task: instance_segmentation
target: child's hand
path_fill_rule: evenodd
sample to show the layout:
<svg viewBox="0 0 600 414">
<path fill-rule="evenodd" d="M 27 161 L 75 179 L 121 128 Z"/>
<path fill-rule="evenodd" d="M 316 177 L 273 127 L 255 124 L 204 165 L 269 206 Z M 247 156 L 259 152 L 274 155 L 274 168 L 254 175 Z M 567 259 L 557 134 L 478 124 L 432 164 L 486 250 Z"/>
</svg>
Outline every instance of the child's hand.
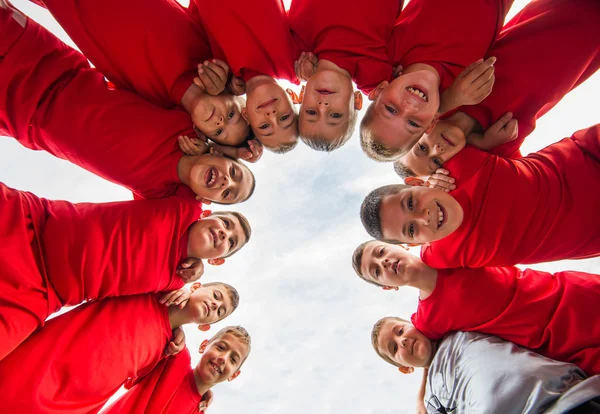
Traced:
<svg viewBox="0 0 600 414">
<path fill-rule="evenodd" d="M 187 136 L 179 136 L 178 141 L 179 147 L 182 152 L 187 155 L 198 155 L 205 154 L 209 150 L 208 143 L 198 138 L 190 138 Z"/>
<path fill-rule="evenodd" d="M 263 153 L 263 145 L 256 139 L 252 139 L 247 142 L 248 147 L 241 147 L 237 149 L 237 158 L 242 159 L 247 162 L 254 163 L 258 161 L 261 157 Z"/>
<path fill-rule="evenodd" d="M 229 74 L 229 66 L 221 60 L 214 59 L 211 61 L 206 61 L 198 65 L 198 77 L 194 78 L 194 83 L 199 87 L 211 95 L 219 95 L 225 88 Z"/>
<path fill-rule="evenodd" d="M 467 67 L 454 81 L 452 85 L 442 94 L 444 113 L 464 105 L 474 105 L 481 102 L 491 93 L 495 79 L 494 70 L 495 57 L 491 57 L 486 60 L 481 59 Z"/>
<path fill-rule="evenodd" d="M 205 411 L 206 411 L 211 404 L 212 404 L 214 395 L 212 391 L 208 390 L 203 396 L 198 408 L 200 412 Z"/>
<path fill-rule="evenodd" d="M 243 79 L 239 77 L 233 76 L 232 76 L 227 85 L 228 90 L 233 94 L 237 96 L 244 95 L 246 92 L 246 85 Z"/>
<path fill-rule="evenodd" d="M 177 354 L 184 349 L 185 345 L 185 334 L 182 328 L 179 327 L 173 330 L 173 339 L 166 347 L 164 353 L 165 356 L 169 357 Z"/>
<path fill-rule="evenodd" d="M 433 188 L 437 188 L 442 190 L 448 192 L 455 189 L 456 187 L 454 178 L 449 176 L 449 171 L 443 168 L 438 168 L 435 173 L 430 176 L 426 182 L 426 186 Z"/>
<path fill-rule="evenodd" d="M 188 283 L 198 280 L 203 275 L 204 271 L 204 265 L 201 259 L 190 257 L 182 262 L 176 271 L 177 275 L 178 275 Z"/>
<path fill-rule="evenodd" d="M 503 115 L 493 124 L 486 130 L 483 136 L 483 140 L 479 141 L 477 147 L 483 150 L 488 150 L 518 138 L 518 123 L 517 119 L 513 118 L 513 113 L 508 112 Z"/>
<path fill-rule="evenodd" d="M 301 81 L 306 81 L 315 73 L 318 62 L 318 58 L 313 53 L 309 52 L 302 52 L 298 60 L 295 61 L 294 65 L 297 78 Z"/>
<path fill-rule="evenodd" d="M 402 65 L 398 65 L 393 68 L 393 78 L 396 78 L 402 75 L 403 73 L 403 67 Z"/>
<path fill-rule="evenodd" d="M 177 305 L 181 309 L 186 305 L 190 297 L 190 291 L 185 288 L 181 288 L 176 290 L 172 291 L 166 293 L 160 298 L 159 303 L 163 304 L 166 306 Z"/>
<path fill-rule="evenodd" d="M 422 399 L 418 399 L 420 400 L 417 400 L 416 413 L 419 414 L 428 414 L 428 412 Z"/>
</svg>

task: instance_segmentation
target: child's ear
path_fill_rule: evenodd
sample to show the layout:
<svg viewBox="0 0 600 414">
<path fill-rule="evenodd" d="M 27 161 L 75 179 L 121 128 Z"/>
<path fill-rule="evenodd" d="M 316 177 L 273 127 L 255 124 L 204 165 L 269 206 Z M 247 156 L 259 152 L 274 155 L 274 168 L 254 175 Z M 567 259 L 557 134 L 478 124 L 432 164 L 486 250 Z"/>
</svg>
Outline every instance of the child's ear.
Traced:
<svg viewBox="0 0 600 414">
<path fill-rule="evenodd" d="M 208 263 L 212 265 L 217 266 L 221 265 L 225 263 L 225 259 L 223 258 L 216 258 L 214 259 L 208 259 Z"/>
<path fill-rule="evenodd" d="M 363 105 L 363 96 L 361 92 L 359 91 L 355 91 L 354 94 L 354 109 L 359 110 L 361 110 Z"/>
<path fill-rule="evenodd" d="M 413 177 L 412 176 L 404 178 L 404 182 L 405 184 L 411 186 L 426 186 L 425 181 L 417 177 Z"/>
<path fill-rule="evenodd" d="M 196 282 L 192 284 L 190 288 L 190 292 L 192 293 L 197 289 L 201 287 L 201 283 L 200 282 Z"/>
<path fill-rule="evenodd" d="M 209 205 L 211 204 L 211 201 L 199 196 L 196 196 L 195 199 L 200 202 L 204 204 Z"/>
<path fill-rule="evenodd" d="M 201 324 L 199 325 L 198 326 L 198 330 L 205 332 L 211 329 L 209 324 Z"/>
<path fill-rule="evenodd" d="M 208 210 L 203 210 L 203 211 L 200 216 L 201 220 L 202 219 L 209 217 L 211 214 L 212 216 L 212 211 L 207 209 Z"/>
<path fill-rule="evenodd" d="M 239 370 L 237 370 L 232 376 L 228 378 L 228 381 L 232 381 L 236 378 L 241 374 L 241 371 Z"/>
<path fill-rule="evenodd" d="M 387 87 L 390 83 L 387 81 L 382 81 L 377 87 L 370 92 L 369 91 L 368 97 L 370 101 L 375 101 L 380 95 Z"/>
<path fill-rule="evenodd" d="M 432 121 L 428 126 L 424 132 L 425 134 L 429 134 L 432 132 L 436 125 L 439 119 L 437 115 L 436 115 Z"/>
<path fill-rule="evenodd" d="M 398 367 L 398 369 L 401 373 L 406 374 L 410 374 L 414 372 L 414 368 L 413 367 L 409 367 L 401 366 L 402 367 Z"/>
<path fill-rule="evenodd" d="M 249 125 L 248 115 L 247 114 L 247 110 L 245 106 L 241 108 L 241 114 L 242 116 Z"/>
<path fill-rule="evenodd" d="M 209 341 L 205 339 L 205 341 L 204 339 L 200 345 L 199 349 L 199 353 L 203 353 L 206 349 L 208 345 Z"/>
</svg>

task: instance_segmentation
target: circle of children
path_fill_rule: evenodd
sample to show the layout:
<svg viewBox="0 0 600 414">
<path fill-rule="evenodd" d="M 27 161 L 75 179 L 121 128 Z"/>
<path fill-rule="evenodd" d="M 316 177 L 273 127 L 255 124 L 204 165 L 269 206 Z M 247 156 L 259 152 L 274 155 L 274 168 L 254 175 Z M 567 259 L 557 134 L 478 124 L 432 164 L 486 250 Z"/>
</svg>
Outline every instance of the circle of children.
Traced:
<svg viewBox="0 0 600 414">
<path fill-rule="evenodd" d="M 364 153 L 378 161 L 391 161 L 404 182 L 375 189 L 364 199 L 359 216 L 373 239 L 358 246 L 351 259 L 356 273 L 368 283 L 388 290 L 407 285 L 420 289 L 418 308 L 409 320 L 394 316 L 376 321 L 371 336 L 376 354 L 406 374 L 425 367 L 417 402 L 419 412 L 501 413 L 518 412 L 600 412 L 600 280 L 597 275 L 567 270 L 552 274 L 514 265 L 600 256 L 600 191 L 600 126 L 591 126 L 523 158 L 519 145 L 534 129 L 538 119 L 600 66 L 600 6 L 596 0 L 534 0 L 504 25 L 512 0 L 411 0 L 404 9 L 401 0 L 293 0 L 288 12 L 279 0 L 192 0 L 187 8 L 171 0 L 33 0 L 48 9 L 82 51 L 73 50 L 5 0 L 0 0 L 0 132 L 35 150 L 44 150 L 132 191 L 136 200 L 101 204 L 53 201 L 1 185 L 0 394 L 3 413 L 97 413 L 123 384 L 130 389 L 104 413 L 193 413 L 207 408 L 215 384 L 236 378 L 251 349 L 250 334 L 240 326 L 225 327 L 200 345 L 201 361 L 193 368 L 180 325 L 195 324 L 204 331 L 236 310 L 239 299 L 236 289 L 223 282 L 197 283 L 206 262 L 218 266 L 249 242 L 252 229 L 242 213 L 202 210 L 203 203 L 237 204 L 252 196 L 255 176 L 242 161 L 257 162 L 264 148 L 283 155 L 300 141 L 317 150 L 332 151 L 344 145 L 352 135 L 364 94 L 371 101 L 359 128 Z M 308 81 L 300 94 L 283 90 L 275 80 Z M 48 316 L 63 307 L 86 303 L 47 322 Z M 420 258 L 406 252 L 406 245 L 422 245 Z"/>
</svg>

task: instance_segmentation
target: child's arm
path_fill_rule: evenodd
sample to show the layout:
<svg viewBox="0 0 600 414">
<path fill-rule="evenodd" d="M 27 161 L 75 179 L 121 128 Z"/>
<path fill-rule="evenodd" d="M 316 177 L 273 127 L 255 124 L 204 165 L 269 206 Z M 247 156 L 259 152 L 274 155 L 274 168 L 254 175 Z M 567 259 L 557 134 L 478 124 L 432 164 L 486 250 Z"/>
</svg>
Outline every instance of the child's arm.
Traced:
<svg viewBox="0 0 600 414">
<path fill-rule="evenodd" d="M 517 119 L 512 118 L 513 114 L 508 112 L 503 115 L 482 134 L 475 132 L 470 133 L 467 137 L 467 142 L 472 145 L 486 151 L 513 140 L 518 137 L 518 123 Z"/>
<path fill-rule="evenodd" d="M 486 60 L 481 59 L 475 62 L 468 67 L 456 78 L 451 86 L 442 93 L 440 105 L 438 113 L 440 115 L 465 105 L 474 105 L 481 102 L 491 93 L 495 79 L 494 70 L 495 57 L 491 57 Z"/>
<path fill-rule="evenodd" d="M 178 267 L 176 273 L 183 279 L 188 283 L 196 281 L 203 275 L 204 271 L 204 265 L 202 260 L 192 257 L 187 257 Z"/>
<path fill-rule="evenodd" d="M 422 380 L 417 399 L 417 405 L 416 410 L 417 414 L 427 414 L 427 410 L 424 403 L 424 399 L 425 395 L 428 372 L 428 368 L 424 368 Z"/>
<path fill-rule="evenodd" d="M 171 342 L 166 346 L 164 353 L 164 357 L 169 357 L 177 354 L 182 351 L 185 347 L 185 334 L 182 328 L 178 327 L 173 330 L 173 338 Z"/>
</svg>

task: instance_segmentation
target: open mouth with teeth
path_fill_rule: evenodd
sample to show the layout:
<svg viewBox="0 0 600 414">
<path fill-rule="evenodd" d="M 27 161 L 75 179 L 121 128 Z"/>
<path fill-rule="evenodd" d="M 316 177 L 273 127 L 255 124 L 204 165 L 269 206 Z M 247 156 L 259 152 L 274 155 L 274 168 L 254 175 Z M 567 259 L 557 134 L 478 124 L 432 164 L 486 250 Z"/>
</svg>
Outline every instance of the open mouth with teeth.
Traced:
<svg viewBox="0 0 600 414">
<path fill-rule="evenodd" d="M 446 211 L 437 201 L 436 204 L 438 213 L 438 217 L 437 228 L 438 229 L 443 225 L 446 220 L 447 216 Z"/>
<path fill-rule="evenodd" d="M 212 188 L 216 183 L 218 176 L 218 172 L 216 168 L 212 167 L 212 168 L 208 169 L 206 173 L 205 174 L 205 183 L 208 188 Z"/>
<path fill-rule="evenodd" d="M 221 368 L 211 361 L 210 360 L 209 364 L 213 370 L 214 371 L 219 374 L 222 374 L 222 372 Z"/>
<path fill-rule="evenodd" d="M 399 265 L 400 262 L 398 261 L 396 262 L 391 265 L 391 270 L 392 268 L 393 272 L 397 274 L 398 273 Z"/>
<path fill-rule="evenodd" d="M 422 90 L 416 87 L 412 86 L 411 87 L 407 87 L 406 90 L 411 94 L 417 97 L 418 97 L 426 102 L 428 102 L 428 97 L 426 93 Z"/>
</svg>

